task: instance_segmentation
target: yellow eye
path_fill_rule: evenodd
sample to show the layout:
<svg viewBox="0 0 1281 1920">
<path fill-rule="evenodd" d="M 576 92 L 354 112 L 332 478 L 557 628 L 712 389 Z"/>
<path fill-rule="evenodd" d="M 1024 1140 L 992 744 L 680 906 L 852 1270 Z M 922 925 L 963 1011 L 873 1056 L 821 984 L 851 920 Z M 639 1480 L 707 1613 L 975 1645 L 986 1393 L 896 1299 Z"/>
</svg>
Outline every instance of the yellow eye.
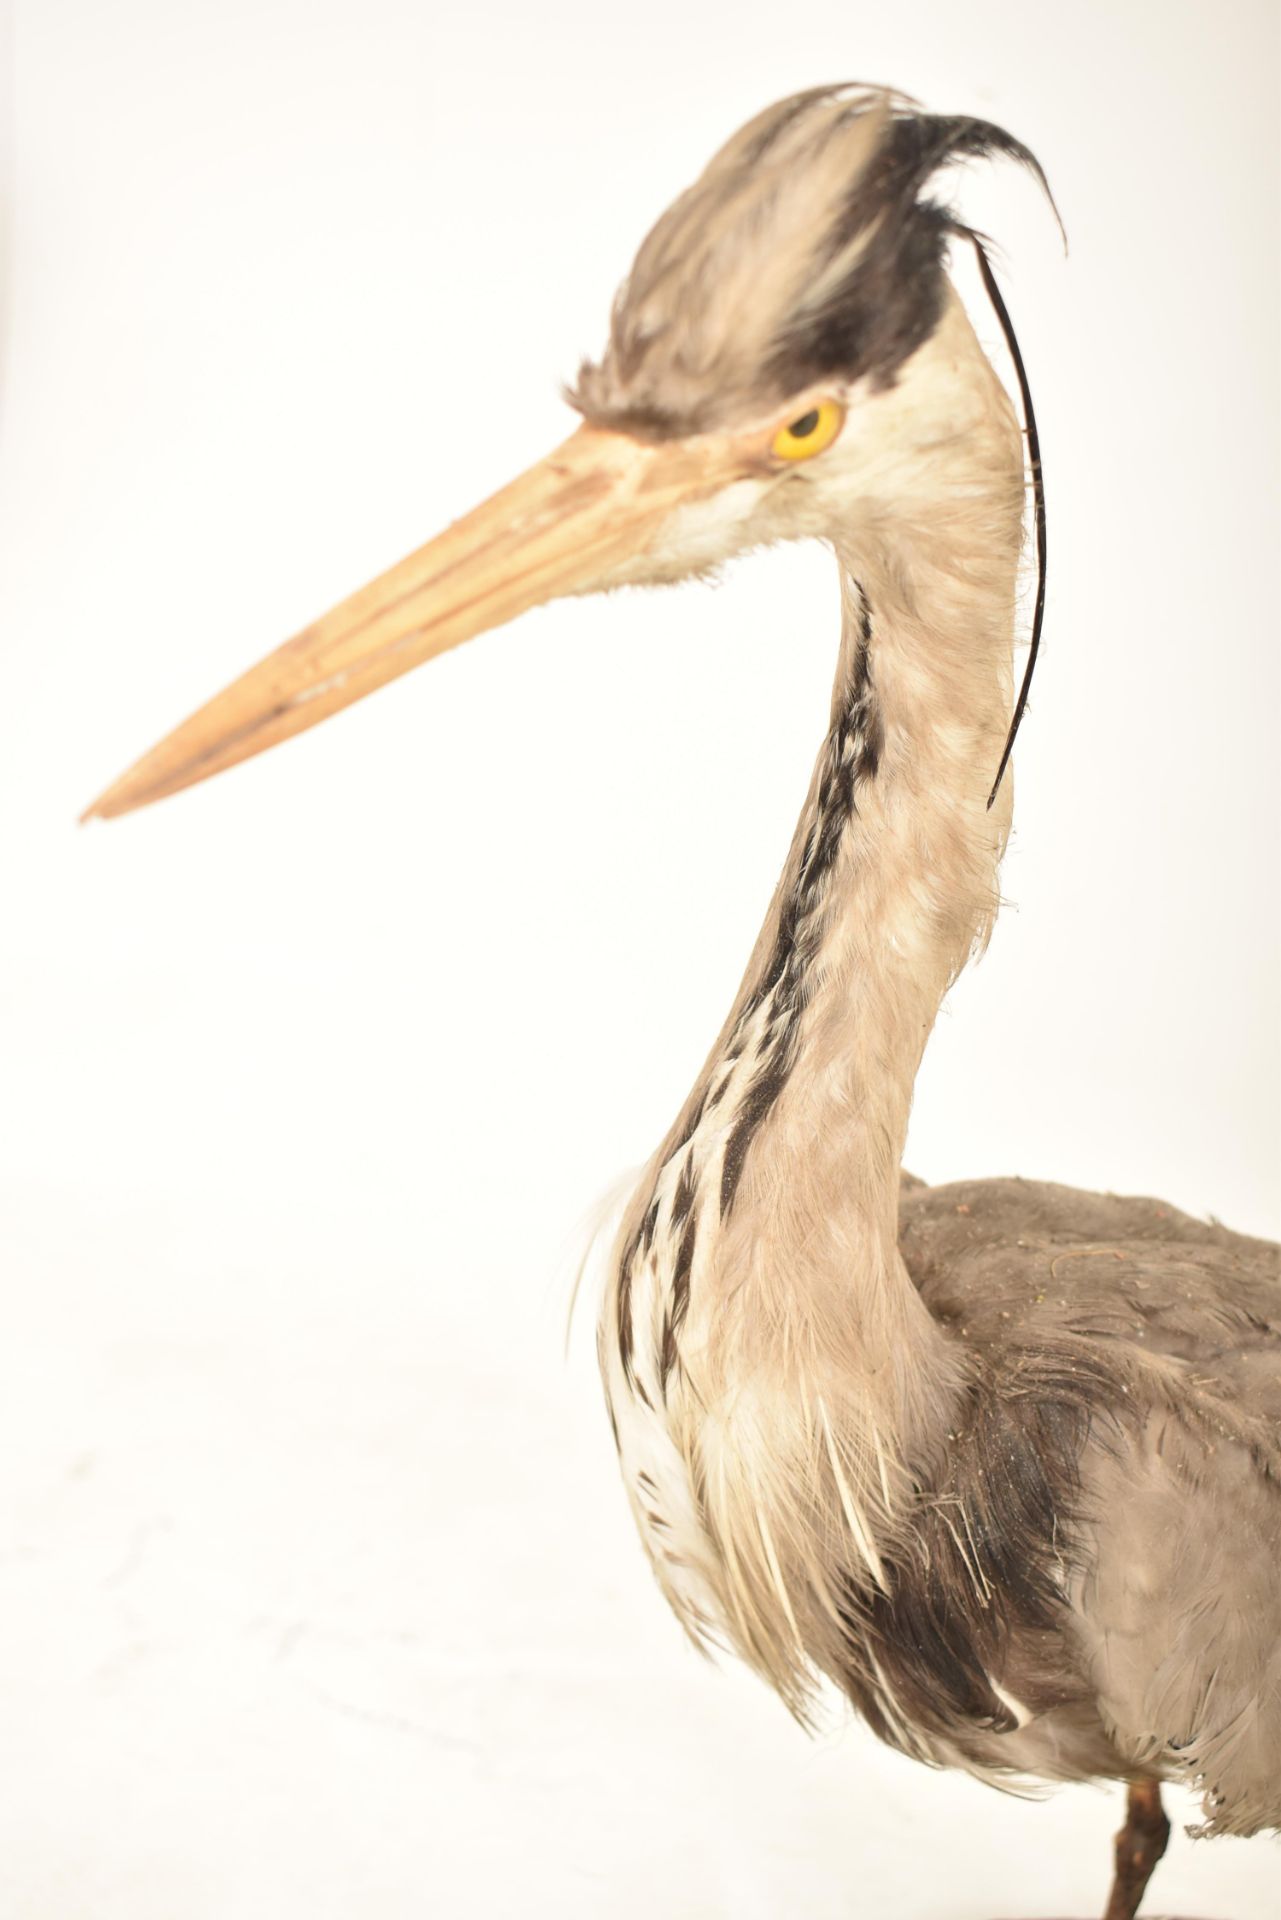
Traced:
<svg viewBox="0 0 1281 1920">
<path fill-rule="evenodd" d="M 775 456 L 788 461 L 802 461 L 820 453 L 832 444 L 843 426 L 845 415 L 844 408 L 834 400 L 823 399 L 803 415 L 777 431 L 771 443 L 771 451 Z"/>
</svg>

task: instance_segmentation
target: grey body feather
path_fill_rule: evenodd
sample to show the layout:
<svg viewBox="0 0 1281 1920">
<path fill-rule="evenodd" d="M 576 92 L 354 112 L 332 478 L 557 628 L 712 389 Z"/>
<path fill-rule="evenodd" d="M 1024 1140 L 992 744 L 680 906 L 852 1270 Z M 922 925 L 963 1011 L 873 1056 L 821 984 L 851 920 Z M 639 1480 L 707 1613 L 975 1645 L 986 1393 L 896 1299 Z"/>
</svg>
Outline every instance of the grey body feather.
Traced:
<svg viewBox="0 0 1281 1920">
<path fill-rule="evenodd" d="M 902 1253 L 923 1301 L 969 1354 L 984 1395 L 1009 1404 L 1015 1447 L 1046 1442 L 1023 1415 L 1037 1373 L 1055 1375 L 1061 1405 L 1079 1399 L 1083 1417 L 1068 1449 L 1043 1456 L 1043 1471 L 1056 1496 L 1057 1534 L 1013 1543 L 1026 1560 L 1057 1555 L 1062 1599 L 1052 1634 L 1013 1613 L 1002 1622 L 1004 1689 L 1033 1710 L 1029 1724 L 965 1741 L 972 1762 L 1048 1777 L 1156 1775 L 1197 1786 L 1205 1796 L 1206 1832 L 1246 1833 L 1281 1823 L 1281 1281 L 1277 1246 L 1196 1220 L 1159 1201 L 1092 1194 L 1045 1183 L 995 1179 L 936 1187 L 906 1182 L 900 1205 Z M 995 1463 L 986 1456 L 979 1471 L 990 1482 Z M 922 1490 L 923 1511 L 938 1493 Z M 1025 1475 L 1026 1460 L 1005 1467 Z"/>
</svg>

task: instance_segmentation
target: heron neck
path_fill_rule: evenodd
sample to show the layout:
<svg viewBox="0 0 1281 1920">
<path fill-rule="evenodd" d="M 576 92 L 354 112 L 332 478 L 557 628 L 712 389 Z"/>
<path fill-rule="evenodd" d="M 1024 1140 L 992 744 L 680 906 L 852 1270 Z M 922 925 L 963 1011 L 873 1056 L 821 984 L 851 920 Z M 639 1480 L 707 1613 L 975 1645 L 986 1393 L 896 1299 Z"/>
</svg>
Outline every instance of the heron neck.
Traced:
<svg viewBox="0 0 1281 1920">
<path fill-rule="evenodd" d="M 726 1145 L 722 1202 L 766 1227 L 803 1206 L 807 1232 L 829 1240 L 828 1259 L 849 1274 L 839 1248 L 859 1245 L 869 1271 L 896 1269 L 898 1177 L 915 1077 L 942 998 L 973 952 L 985 943 L 998 906 L 998 869 L 1011 817 L 1008 784 L 989 812 L 987 801 L 1010 713 L 1014 576 L 963 583 L 952 560 L 945 578 L 931 570 L 927 556 L 872 551 L 841 556 L 843 632 L 828 732 L 731 1033 L 753 1022 L 748 1009 L 767 997 L 775 1036 L 762 1053 L 766 1072 L 779 1082 L 767 1116 L 764 1094 L 741 1108 Z"/>
<path fill-rule="evenodd" d="M 993 539 L 991 523 L 977 529 L 972 554 L 959 551 L 951 528 L 946 555 L 924 535 L 840 547 L 843 630 L 829 723 L 780 883 L 729 1017 L 686 1107 L 643 1184 L 623 1256 L 619 1303 L 626 1347 L 629 1261 L 664 1255 L 669 1272 L 658 1387 L 677 1362 L 731 1381 L 757 1362 L 821 1368 L 837 1344 L 847 1382 L 852 1354 L 886 1405 L 882 1422 L 910 1449 L 933 1390 L 956 1378 L 956 1362 L 909 1280 L 896 1247 L 900 1169 L 915 1074 L 944 992 L 989 932 L 998 904 L 997 872 L 1011 817 L 1008 781 L 990 812 L 986 804 L 1010 711 L 1018 522 Z"/>
</svg>

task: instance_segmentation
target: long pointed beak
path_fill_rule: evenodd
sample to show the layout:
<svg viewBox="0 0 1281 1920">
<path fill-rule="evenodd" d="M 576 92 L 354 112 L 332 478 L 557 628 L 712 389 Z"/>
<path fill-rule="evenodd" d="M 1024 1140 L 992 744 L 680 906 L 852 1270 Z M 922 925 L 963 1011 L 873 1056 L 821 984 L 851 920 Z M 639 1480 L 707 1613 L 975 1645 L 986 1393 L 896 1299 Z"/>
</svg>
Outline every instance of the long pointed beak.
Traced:
<svg viewBox="0 0 1281 1920">
<path fill-rule="evenodd" d="M 135 763 L 87 809 L 82 819 L 114 817 L 180 791 L 303 731 L 421 663 L 554 597 L 609 585 L 648 545 L 675 505 L 716 491 L 743 470 L 742 451 L 720 436 L 651 444 L 585 425 L 548 456 L 454 525 L 316 621 L 239 678 Z"/>
</svg>

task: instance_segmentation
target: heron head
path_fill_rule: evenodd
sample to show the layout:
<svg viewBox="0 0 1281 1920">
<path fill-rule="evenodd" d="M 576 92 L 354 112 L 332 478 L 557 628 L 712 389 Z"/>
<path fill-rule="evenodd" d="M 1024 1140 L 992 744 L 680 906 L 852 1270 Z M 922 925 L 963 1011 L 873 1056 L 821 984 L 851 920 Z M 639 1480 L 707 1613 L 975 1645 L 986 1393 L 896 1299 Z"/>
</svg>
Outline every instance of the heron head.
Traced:
<svg viewBox="0 0 1281 1920">
<path fill-rule="evenodd" d="M 948 237 L 968 232 L 926 189 L 948 160 L 992 153 L 1010 156 L 1044 177 L 1028 149 L 986 121 L 924 115 L 899 95 L 872 88 L 820 88 L 782 100 L 743 127 L 650 231 L 613 306 L 608 344 L 599 362 L 584 364 L 568 396 L 583 422 L 557 450 L 446 531 L 311 625 L 226 689 L 134 765 L 88 809 L 85 817 L 119 815 L 196 783 L 314 724 L 418 664 L 553 597 L 686 578 L 756 544 L 805 536 L 833 537 L 860 502 L 877 511 L 912 488 L 943 447 L 968 444 L 992 398 L 957 376 L 960 309 L 944 272 Z"/>
</svg>

